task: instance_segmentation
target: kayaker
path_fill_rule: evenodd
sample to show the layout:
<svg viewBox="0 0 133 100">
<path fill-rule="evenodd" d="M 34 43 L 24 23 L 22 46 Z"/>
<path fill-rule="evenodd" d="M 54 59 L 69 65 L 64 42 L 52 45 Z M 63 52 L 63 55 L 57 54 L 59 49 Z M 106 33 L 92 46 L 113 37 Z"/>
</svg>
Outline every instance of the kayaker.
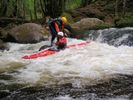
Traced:
<svg viewBox="0 0 133 100">
<path fill-rule="evenodd" d="M 67 44 L 67 37 L 66 39 L 67 35 L 66 34 L 62 32 L 58 32 L 57 36 L 57 40 L 56 45 L 58 50 L 61 50 L 66 48 Z"/>
<path fill-rule="evenodd" d="M 51 46 L 53 46 L 54 41 L 57 36 L 57 35 L 59 32 L 63 32 L 65 24 L 67 24 L 67 18 L 65 17 L 61 17 L 53 19 L 52 20 L 49 16 L 49 19 L 47 23 L 48 23 L 49 28 L 51 35 Z"/>
</svg>

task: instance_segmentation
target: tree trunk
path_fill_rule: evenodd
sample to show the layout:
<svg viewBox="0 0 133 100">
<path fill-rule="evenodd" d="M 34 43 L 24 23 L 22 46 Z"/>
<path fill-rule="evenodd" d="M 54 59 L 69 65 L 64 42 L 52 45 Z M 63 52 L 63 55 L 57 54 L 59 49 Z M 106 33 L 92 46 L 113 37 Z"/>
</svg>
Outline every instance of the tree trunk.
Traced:
<svg viewBox="0 0 133 100">
<path fill-rule="evenodd" d="M 126 11 L 126 2 L 128 1 L 124 0 L 123 1 L 123 12 L 122 13 L 124 18 Z"/>
<path fill-rule="evenodd" d="M 26 16 L 25 5 L 23 1 L 22 5 L 23 3 L 23 17 L 25 20 Z"/>
<path fill-rule="evenodd" d="M 115 17 L 118 17 L 118 4 L 119 0 L 116 0 L 115 5 Z"/>
<path fill-rule="evenodd" d="M 42 13 L 43 18 L 45 15 L 45 11 L 43 7 L 43 2 L 44 1 L 40 0 L 40 4 Z"/>
<path fill-rule="evenodd" d="M 84 7 L 91 3 L 93 1 L 91 0 L 82 0 L 82 6 Z"/>
<path fill-rule="evenodd" d="M 34 0 L 34 14 L 36 21 L 37 19 L 37 13 L 36 4 L 36 0 Z"/>
<path fill-rule="evenodd" d="M 116 0 L 115 5 L 115 16 L 114 23 L 116 27 L 117 25 L 117 23 L 119 20 L 120 19 L 118 13 L 118 6 L 119 0 Z"/>
<path fill-rule="evenodd" d="M 8 4 L 9 1 L 7 0 L 1 0 L 1 5 L 0 12 L 0 16 L 4 16 L 2 17 L 6 16 Z"/>
<path fill-rule="evenodd" d="M 19 3 L 18 5 L 18 0 L 16 0 L 16 3 L 14 9 L 15 9 L 15 13 L 14 13 L 16 18 L 17 17 L 19 16 L 18 12 L 19 13 L 18 9 Z"/>
<path fill-rule="evenodd" d="M 28 7 L 30 18 L 31 22 L 33 20 L 32 11 L 30 7 L 30 4 L 28 2 L 29 9 Z"/>
<path fill-rule="evenodd" d="M 44 9 L 44 10 L 46 14 L 46 16 L 51 16 L 53 18 L 59 17 L 61 15 L 65 8 L 65 1 L 67 0 L 43 0 L 44 2 L 44 7 L 43 5 Z"/>
</svg>

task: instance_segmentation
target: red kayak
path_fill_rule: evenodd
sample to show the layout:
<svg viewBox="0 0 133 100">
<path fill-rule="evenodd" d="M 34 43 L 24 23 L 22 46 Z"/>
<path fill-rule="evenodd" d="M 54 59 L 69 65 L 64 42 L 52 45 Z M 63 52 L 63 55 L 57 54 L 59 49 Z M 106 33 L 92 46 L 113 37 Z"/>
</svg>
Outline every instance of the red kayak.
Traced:
<svg viewBox="0 0 133 100">
<path fill-rule="evenodd" d="M 55 50 L 47 49 L 46 49 L 41 51 L 40 52 L 29 55 L 26 55 L 21 58 L 26 59 L 32 59 L 40 57 L 43 57 L 54 54 L 60 51 Z M 77 47 L 89 44 L 91 42 L 84 42 L 80 43 L 71 45 L 69 45 L 65 48 L 67 48 Z"/>
</svg>

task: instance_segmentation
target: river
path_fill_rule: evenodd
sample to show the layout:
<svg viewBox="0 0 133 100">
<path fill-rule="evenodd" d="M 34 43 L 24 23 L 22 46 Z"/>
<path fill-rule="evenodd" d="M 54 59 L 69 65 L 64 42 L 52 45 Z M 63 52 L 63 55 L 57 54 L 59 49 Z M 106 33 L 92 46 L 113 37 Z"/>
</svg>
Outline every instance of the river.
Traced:
<svg viewBox="0 0 133 100">
<path fill-rule="evenodd" d="M 86 38 L 86 40 L 91 42 L 85 46 L 66 49 L 50 56 L 37 58 L 38 59 L 22 59 L 21 57 L 25 55 L 37 52 L 41 46 L 49 44 L 49 41 L 44 41 L 39 43 L 33 44 L 26 44 L 8 43 L 10 50 L 8 51 L 0 52 L 0 97 L 4 100 L 16 100 L 14 99 L 21 100 L 89 100 L 87 99 L 94 100 L 126 100 L 133 99 L 133 48 L 130 43 L 130 45 L 125 45 L 125 42 L 122 42 L 122 40 L 127 41 L 131 43 L 125 34 L 121 36 L 120 34 L 119 38 L 113 38 L 113 42 L 109 42 L 107 37 L 103 38 L 104 34 L 100 35 L 95 39 Z M 68 44 L 74 44 L 82 42 L 83 40 L 71 38 L 68 38 Z M 114 29 L 110 29 L 106 30 L 101 30 L 95 32 L 100 32 L 105 33 L 107 30 L 108 33 Z M 129 28 L 124 30 L 132 31 L 131 35 L 133 34 L 133 28 Z M 117 28 L 112 32 L 116 33 Z"/>
</svg>

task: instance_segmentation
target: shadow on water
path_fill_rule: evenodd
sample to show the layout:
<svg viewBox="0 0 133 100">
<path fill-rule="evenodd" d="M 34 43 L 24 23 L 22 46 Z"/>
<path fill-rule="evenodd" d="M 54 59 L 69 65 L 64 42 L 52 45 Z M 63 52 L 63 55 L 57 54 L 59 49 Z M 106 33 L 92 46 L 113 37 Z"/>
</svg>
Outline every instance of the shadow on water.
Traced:
<svg viewBox="0 0 133 100">
<path fill-rule="evenodd" d="M 79 88 L 80 87 L 75 87 L 70 83 L 60 85 L 44 86 L 35 86 L 23 88 L 21 87 L 25 87 L 21 85 L 20 84 L 21 88 L 16 84 L 9 86 L 9 88 L 6 88 L 6 85 L 5 88 L 6 89 L 12 90 L 12 93 L 7 93 L 4 98 L 4 96 L 3 97 L 0 95 L 2 99 L 3 100 L 36 100 L 41 99 L 46 100 L 62 100 L 60 99 L 54 99 L 61 96 L 63 96 L 65 97 L 66 95 L 70 97 L 71 99 L 68 100 L 76 99 L 74 100 L 80 99 L 89 100 L 87 99 L 94 100 L 105 99 L 121 97 L 122 95 L 122 98 L 125 98 L 129 100 L 133 99 L 133 75 L 116 75 L 118 76 L 109 80 L 103 81 L 99 83 L 93 85 L 89 85 L 89 84 Z M 64 99 L 67 100 L 69 99 Z M 4 92 L 2 93 L 4 94 Z"/>
</svg>

